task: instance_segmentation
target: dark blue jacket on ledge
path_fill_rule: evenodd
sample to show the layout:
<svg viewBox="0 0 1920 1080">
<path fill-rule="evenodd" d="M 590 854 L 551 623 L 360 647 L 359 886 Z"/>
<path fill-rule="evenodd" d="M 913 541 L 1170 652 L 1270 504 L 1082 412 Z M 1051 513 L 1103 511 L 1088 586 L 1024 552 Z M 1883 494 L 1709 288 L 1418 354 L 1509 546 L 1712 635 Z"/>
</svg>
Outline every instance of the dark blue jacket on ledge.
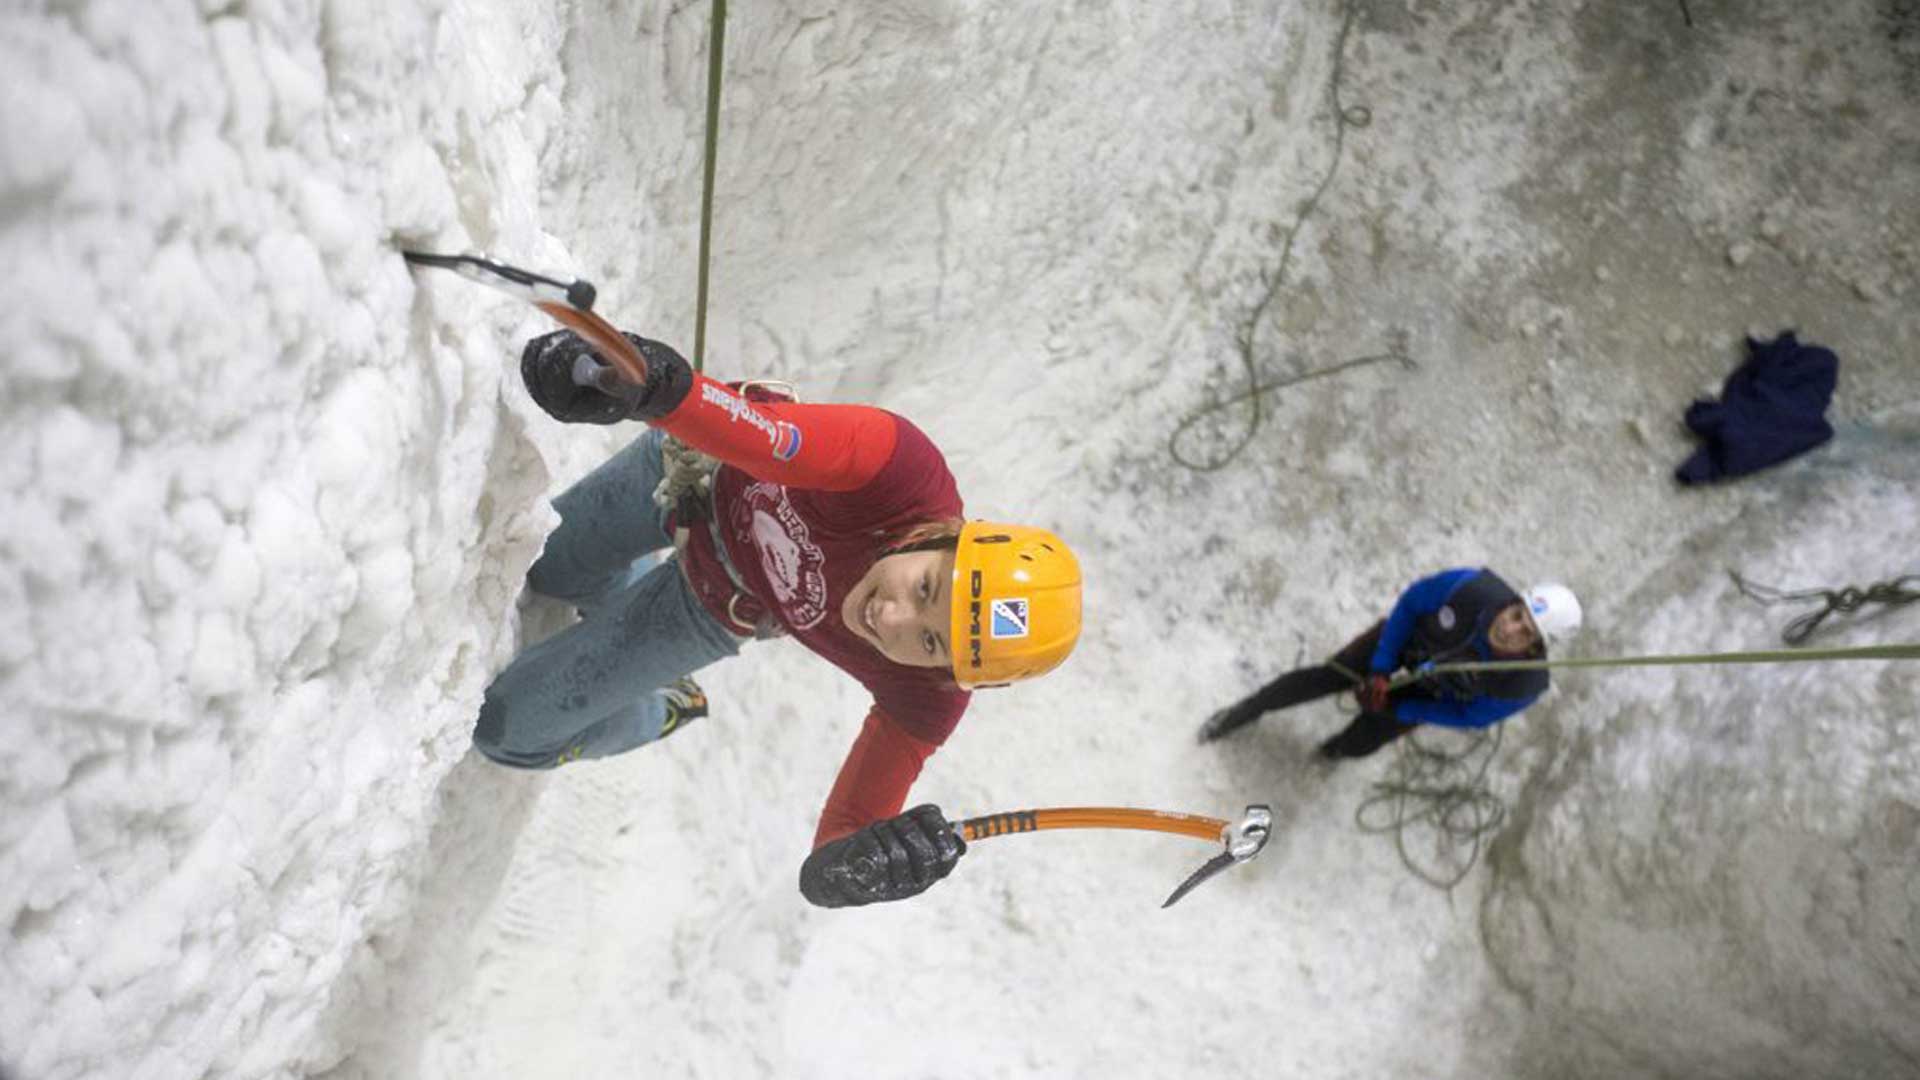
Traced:
<svg viewBox="0 0 1920 1080">
<path fill-rule="evenodd" d="M 1748 338 L 1749 359 L 1727 378 L 1719 401 L 1696 399 L 1684 415 L 1687 426 L 1703 439 L 1703 445 L 1675 471 L 1682 484 L 1697 484 L 1742 475 L 1770 466 L 1825 443 L 1834 433 L 1824 416 L 1837 384 L 1837 355 L 1823 347 L 1800 344 L 1790 330 L 1767 344 Z"/>
</svg>

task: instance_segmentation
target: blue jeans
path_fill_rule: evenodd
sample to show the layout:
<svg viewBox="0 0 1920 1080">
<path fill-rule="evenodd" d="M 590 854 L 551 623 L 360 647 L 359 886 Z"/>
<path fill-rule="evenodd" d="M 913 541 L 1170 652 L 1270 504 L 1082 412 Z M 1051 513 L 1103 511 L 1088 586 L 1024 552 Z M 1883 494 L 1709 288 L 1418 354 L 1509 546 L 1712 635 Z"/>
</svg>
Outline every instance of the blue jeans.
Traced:
<svg viewBox="0 0 1920 1080">
<path fill-rule="evenodd" d="M 662 512 L 650 498 L 662 474 L 661 432 L 650 429 L 553 501 L 561 520 L 526 577 L 534 592 L 574 604 L 582 613 L 581 621 L 522 651 L 487 687 L 474 734 L 475 747 L 496 763 L 521 768 L 549 768 L 577 758 L 597 758 L 621 753 L 660 737 L 667 705 L 654 690 L 721 658 L 737 654 L 740 640 L 705 612 L 675 561 L 653 555 L 673 544 Z"/>
</svg>

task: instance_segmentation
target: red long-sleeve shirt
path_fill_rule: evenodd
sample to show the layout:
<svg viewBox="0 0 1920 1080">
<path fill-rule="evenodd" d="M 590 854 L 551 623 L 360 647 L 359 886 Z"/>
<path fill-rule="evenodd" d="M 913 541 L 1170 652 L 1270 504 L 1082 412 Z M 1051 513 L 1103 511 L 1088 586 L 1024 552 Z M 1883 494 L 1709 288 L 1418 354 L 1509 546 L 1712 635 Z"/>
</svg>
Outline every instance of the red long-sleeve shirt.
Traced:
<svg viewBox="0 0 1920 1080">
<path fill-rule="evenodd" d="M 875 561 L 881 537 L 924 521 L 960 517 L 963 505 L 942 454 L 916 426 L 893 414 L 870 406 L 750 402 L 722 384 L 697 374 L 693 387 L 674 412 L 657 423 L 678 439 L 723 461 L 713 483 L 715 526 L 735 571 L 790 635 L 861 682 L 875 696 L 872 707 L 832 786 L 816 832 L 815 846 L 899 812 L 927 757 L 950 735 L 971 698 L 945 670 L 892 663 L 841 623 L 840 603 Z M 685 569 L 698 597 L 724 625 L 734 588 L 713 547 L 713 536 L 703 524 L 690 530 Z"/>
</svg>

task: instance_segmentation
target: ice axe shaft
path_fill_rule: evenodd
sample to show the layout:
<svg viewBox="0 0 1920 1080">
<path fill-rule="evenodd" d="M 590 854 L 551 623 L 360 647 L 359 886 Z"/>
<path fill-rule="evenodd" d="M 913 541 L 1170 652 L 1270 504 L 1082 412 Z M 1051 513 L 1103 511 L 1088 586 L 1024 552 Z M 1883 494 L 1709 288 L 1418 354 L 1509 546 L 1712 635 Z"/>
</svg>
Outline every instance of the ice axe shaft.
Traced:
<svg viewBox="0 0 1920 1080">
<path fill-rule="evenodd" d="M 639 387 L 646 384 L 647 364 L 636 348 L 610 324 L 591 310 L 597 296 L 594 285 L 582 279 L 568 283 L 481 257 L 466 255 L 444 255 L 402 250 L 403 257 L 411 265 L 450 270 L 460 276 L 532 304 L 564 326 L 579 334 L 625 381 Z"/>
<path fill-rule="evenodd" d="M 1223 844 L 1223 850 L 1182 882 L 1161 906 L 1169 907 L 1200 884 L 1231 865 L 1252 859 L 1263 849 L 1271 833 L 1272 817 L 1270 807 L 1251 804 L 1237 823 L 1201 815 L 1146 809 L 1111 807 L 1050 808 L 1003 812 L 965 819 L 954 824 L 968 842 L 1041 830 L 1109 828 L 1170 833 Z"/>
<path fill-rule="evenodd" d="M 1206 840 L 1220 840 L 1230 824 L 1222 819 L 1178 812 L 1116 807 L 1072 807 L 1010 811 L 965 819 L 955 824 L 969 842 L 994 837 L 1050 829 L 1125 829 L 1171 833 Z"/>
</svg>

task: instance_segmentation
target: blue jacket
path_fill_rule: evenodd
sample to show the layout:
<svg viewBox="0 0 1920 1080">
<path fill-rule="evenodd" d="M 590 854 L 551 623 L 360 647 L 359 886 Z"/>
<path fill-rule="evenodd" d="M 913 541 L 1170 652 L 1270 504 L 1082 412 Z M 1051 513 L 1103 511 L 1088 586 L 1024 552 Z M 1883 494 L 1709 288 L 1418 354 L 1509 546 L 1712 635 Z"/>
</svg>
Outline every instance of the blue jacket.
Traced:
<svg viewBox="0 0 1920 1080">
<path fill-rule="evenodd" d="M 1390 674 L 1402 667 L 1418 668 L 1421 664 L 1496 660 L 1486 633 L 1498 611 L 1522 600 L 1515 591 L 1488 569 L 1457 568 L 1423 578 L 1403 592 L 1387 620 L 1369 666 L 1374 673 Z M 1408 724 L 1426 723 L 1463 728 L 1486 727 L 1525 708 L 1546 691 L 1549 681 L 1546 669 L 1469 674 L 1461 673 L 1426 679 L 1396 691 L 1390 708 L 1395 719 Z"/>
</svg>

